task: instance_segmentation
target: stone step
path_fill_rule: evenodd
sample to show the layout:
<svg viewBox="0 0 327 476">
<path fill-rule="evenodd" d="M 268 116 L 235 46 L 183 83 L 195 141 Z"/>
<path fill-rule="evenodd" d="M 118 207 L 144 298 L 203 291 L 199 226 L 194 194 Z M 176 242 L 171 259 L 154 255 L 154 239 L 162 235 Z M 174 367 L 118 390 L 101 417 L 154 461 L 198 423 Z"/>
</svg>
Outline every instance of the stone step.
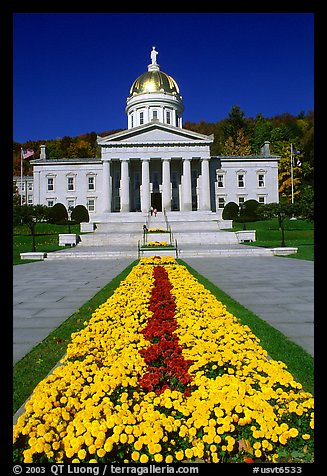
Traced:
<svg viewBox="0 0 327 476">
<path fill-rule="evenodd" d="M 236 234 L 232 232 L 224 232 L 220 231 L 210 232 L 197 232 L 193 232 L 187 233 L 173 232 L 173 239 L 176 239 L 180 247 L 181 245 L 191 243 L 200 245 L 213 244 L 238 244 L 238 240 Z"/>
<path fill-rule="evenodd" d="M 123 234 L 119 233 L 93 233 L 89 234 L 81 235 L 81 241 L 78 246 L 80 247 L 91 246 L 101 246 L 120 245 L 124 245 L 128 244 L 137 246 L 137 243 L 143 239 L 143 233 L 127 233 Z"/>
<path fill-rule="evenodd" d="M 231 247 L 227 245 L 221 248 L 190 247 L 188 248 L 178 247 L 178 257 L 182 258 L 205 257 L 235 257 L 242 256 L 246 257 L 257 256 L 273 256 L 277 254 L 275 249 L 269 249 L 257 247 L 242 246 L 242 245 Z M 62 250 L 45 254 L 45 260 L 86 259 L 110 259 L 126 257 L 137 259 L 138 255 L 137 247 L 130 249 L 121 250 L 117 249 L 109 249 L 100 247 L 88 251 L 75 248 L 71 250 Z M 141 256 L 151 256 L 155 255 L 170 256 L 176 257 L 176 250 L 159 250 L 154 249 L 141 252 Z M 288 249 L 288 255 L 295 250 Z"/>
</svg>

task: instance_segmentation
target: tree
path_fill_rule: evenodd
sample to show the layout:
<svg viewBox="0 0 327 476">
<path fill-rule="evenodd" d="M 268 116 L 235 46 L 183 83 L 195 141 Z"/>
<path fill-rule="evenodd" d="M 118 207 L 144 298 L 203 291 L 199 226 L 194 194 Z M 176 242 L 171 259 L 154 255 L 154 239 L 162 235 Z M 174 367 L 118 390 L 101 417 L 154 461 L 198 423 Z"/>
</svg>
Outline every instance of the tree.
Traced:
<svg viewBox="0 0 327 476">
<path fill-rule="evenodd" d="M 298 211 L 298 206 L 292 204 L 285 201 L 281 201 L 283 202 L 277 203 L 261 204 L 257 210 L 258 216 L 263 219 L 267 219 L 278 218 L 279 229 L 281 230 L 282 237 L 281 246 L 284 247 L 286 246 L 285 241 L 285 219 L 293 217 Z"/>
<path fill-rule="evenodd" d="M 314 221 L 314 191 L 312 186 L 308 185 L 304 187 L 300 202 L 298 204 L 299 212 L 299 216 L 300 214 L 301 218 L 306 219 L 310 221 Z"/>
<path fill-rule="evenodd" d="M 35 252 L 36 250 L 35 237 L 36 233 L 35 232 L 37 223 L 44 222 L 42 221 L 47 221 L 49 212 L 49 208 L 44 205 L 23 205 L 20 207 L 19 216 L 22 224 L 25 224 L 29 229 L 31 233 L 32 237 L 32 251 Z"/>
<path fill-rule="evenodd" d="M 225 141 L 231 136 L 234 142 L 237 138 L 237 134 L 240 129 L 243 129 L 244 133 L 247 135 L 248 124 L 245 118 L 245 114 L 237 104 L 232 107 L 225 124 L 224 131 Z"/>
<path fill-rule="evenodd" d="M 230 135 L 224 145 L 223 154 L 228 155 L 243 156 L 251 154 L 251 148 L 248 137 L 244 135 L 244 131 L 242 127 L 237 133 L 235 139 Z"/>
</svg>

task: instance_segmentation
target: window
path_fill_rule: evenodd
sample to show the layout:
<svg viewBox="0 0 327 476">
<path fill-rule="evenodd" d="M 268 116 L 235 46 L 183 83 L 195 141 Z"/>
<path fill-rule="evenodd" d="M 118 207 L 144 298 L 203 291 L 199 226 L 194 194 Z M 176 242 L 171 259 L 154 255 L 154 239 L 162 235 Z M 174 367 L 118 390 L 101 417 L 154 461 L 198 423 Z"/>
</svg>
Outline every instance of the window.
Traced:
<svg viewBox="0 0 327 476">
<path fill-rule="evenodd" d="M 54 205 L 54 200 L 50 199 L 52 200 L 47 200 L 47 206 L 49 207 L 53 207 Z"/>
<path fill-rule="evenodd" d="M 240 188 L 244 188 L 245 186 L 244 178 L 244 174 L 238 174 L 237 178 L 238 180 L 238 187 Z"/>
<path fill-rule="evenodd" d="M 259 204 L 263 204 L 267 203 L 265 201 L 265 196 L 258 196 L 258 202 Z"/>
<path fill-rule="evenodd" d="M 265 175 L 263 174 L 258 174 L 258 187 L 261 188 L 265 187 Z"/>
<path fill-rule="evenodd" d="M 156 110 L 153 111 L 152 119 L 156 121 L 157 119 L 158 121 L 158 111 Z"/>
<path fill-rule="evenodd" d="M 170 111 L 166 111 L 166 123 L 169 124 L 171 123 L 171 115 Z"/>
<path fill-rule="evenodd" d="M 74 177 L 67 177 L 67 190 L 70 191 L 74 191 L 75 189 L 75 182 Z"/>
<path fill-rule="evenodd" d="M 33 191 L 33 182 L 28 182 L 28 189 L 29 191 Z"/>
<path fill-rule="evenodd" d="M 144 112 L 140 112 L 140 124 L 144 124 Z"/>
<path fill-rule="evenodd" d="M 239 197 L 238 200 L 238 204 L 240 205 L 244 204 L 245 200 L 245 197 Z"/>
<path fill-rule="evenodd" d="M 48 177 L 47 180 L 47 191 L 53 191 L 54 189 L 54 178 L 52 177 Z"/>
<path fill-rule="evenodd" d="M 28 204 L 33 204 L 33 195 L 29 194 L 28 195 Z"/>
<path fill-rule="evenodd" d="M 88 190 L 91 191 L 95 190 L 95 176 L 89 176 L 88 179 Z"/>
<path fill-rule="evenodd" d="M 131 126 L 133 129 L 134 125 L 134 116 L 132 113 L 131 118 Z"/>
<path fill-rule="evenodd" d="M 93 199 L 89 198 L 87 201 L 87 208 L 89 212 L 95 212 L 95 199 Z"/>
<path fill-rule="evenodd" d="M 67 200 L 67 209 L 68 209 L 72 208 L 71 209 L 75 207 L 75 200 L 69 199 L 71 200 Z"/>
<path fill-rule="evenodd" d="M 224 175 L 222 174 L 218 174 L 217 177 L 217 181 L 218 187 L 223 188 L 224 186 Z"/>
<path fill-rule="evenodd" d="M 225 204 L 225 198 L 223 197 L 218 197 L 218 208 L 220 209 L 224 208 Z"/>
</svg>

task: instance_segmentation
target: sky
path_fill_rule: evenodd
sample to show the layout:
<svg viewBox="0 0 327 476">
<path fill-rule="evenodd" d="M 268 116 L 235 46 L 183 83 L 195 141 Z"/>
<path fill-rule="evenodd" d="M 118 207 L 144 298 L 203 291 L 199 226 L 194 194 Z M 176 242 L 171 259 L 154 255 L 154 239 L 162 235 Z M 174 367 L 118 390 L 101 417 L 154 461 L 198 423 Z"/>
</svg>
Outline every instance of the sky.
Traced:
<svg viewBox="0 0 327 476">
<path fill-rule="evenodd" d="M 184 104 L 183 122 L 217 122 L 226 118 L 234 105 L 238 105 L 247 117 L 254 117 L 261 112 L 265 118 L 284 113 L 297 114 L 314 110 L 314 13 L 55 13 L 13 13 L 13 140 L 22 143 L 31 140 L 47 140 L 69 136 L 76 136 L 93 131 L 99 134 L 105 131 L 127 128 L 126 102 L 132 82 L 147 70 L 153 45 L 158 52 L 157 60 L 161 70 L 173 77 L 179 86 Z"/>
</svg>

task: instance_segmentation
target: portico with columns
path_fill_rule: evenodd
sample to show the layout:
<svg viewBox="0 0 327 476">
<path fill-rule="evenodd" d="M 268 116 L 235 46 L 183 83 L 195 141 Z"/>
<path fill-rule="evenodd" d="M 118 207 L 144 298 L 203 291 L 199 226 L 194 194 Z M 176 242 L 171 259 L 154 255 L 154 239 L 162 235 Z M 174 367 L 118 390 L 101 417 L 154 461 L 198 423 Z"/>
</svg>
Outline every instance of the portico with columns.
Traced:
<svg viewBox="0 0 327 476">
<path fill-rule="evenodd" d="M 182 211 L 211 210 L 210 203 L 210 183 L 209 172 L 210 146 L 214 138 L 160 123 L 148 123 L 148 124 L 102 138 L 98 142 L 102 149 L 103 173 L 103 212 L 128 212 L 137 211 L 148 212 L 151 206 L 159 211 Z"/>
</svg>

